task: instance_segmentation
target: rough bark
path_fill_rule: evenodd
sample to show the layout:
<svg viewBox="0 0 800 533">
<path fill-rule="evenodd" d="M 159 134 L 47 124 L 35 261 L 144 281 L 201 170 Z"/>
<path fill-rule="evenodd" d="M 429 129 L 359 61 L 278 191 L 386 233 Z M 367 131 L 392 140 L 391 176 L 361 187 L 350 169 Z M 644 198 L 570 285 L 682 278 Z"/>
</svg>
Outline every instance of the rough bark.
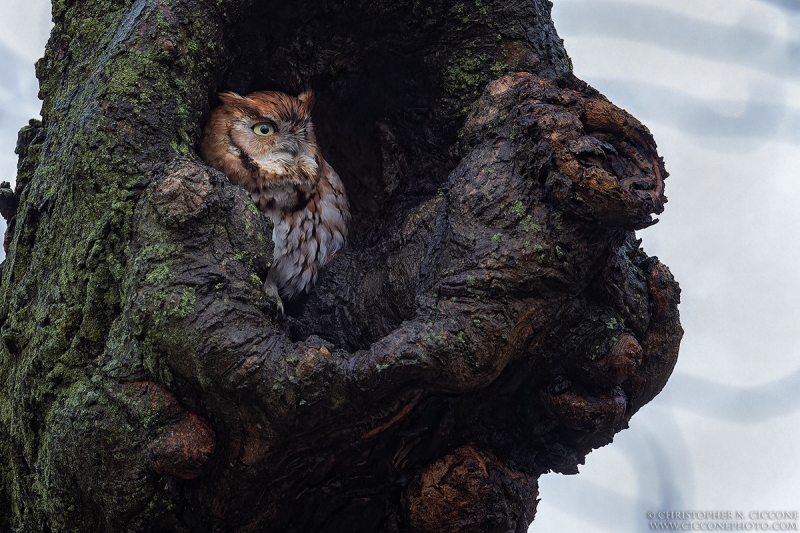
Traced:
<svg viewBox="0 0 800 533">
<path fill-rule="evenodd" d="M 525 531 L 535 512 L 538 476 L 550 470 L 573 474 L 588 452 L 611 441 L 638 409 L 661 391 L 674 365 L 682 332 L 677 311 L 679 291 L 667 268 L 641 251 L 633 233 L 663 209 L 666 172 L 647 128 L 575 77 L 551 22 L 547 0 L 248 2 L 217 0 L 54 1 L 55 29 L 37 69 L 43 101 L 42 123 L 33 122 L 20 132 L 18 184 L 0 189 L 0 211 L 10 222 L 0 292 L 0 449 L 0 527 L 27 532 L 107 531 L 370 532 Z M 299 92 L 311 86 L 318 96 L 315 121 L 323 152 L 348 187 L 354 212 L 351 241 L 327 268 L 313 294 L 281 317 L 260 289 L 271 258 L 270 225 L 243 192 L 198 159 L 195 149 L 201 126 L 219 90 Z"/>
</svg>

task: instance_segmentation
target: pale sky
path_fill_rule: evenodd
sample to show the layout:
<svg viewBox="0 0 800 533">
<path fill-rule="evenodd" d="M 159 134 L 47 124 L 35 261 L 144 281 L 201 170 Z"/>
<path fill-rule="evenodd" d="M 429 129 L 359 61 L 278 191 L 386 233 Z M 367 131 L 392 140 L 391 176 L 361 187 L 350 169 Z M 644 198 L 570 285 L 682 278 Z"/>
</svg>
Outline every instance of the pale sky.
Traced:
<svg viewBox="0 0 800 533">
<path fill-rule="evenodd" d="M 34 62 L 42 56 L 51 26 L 50 3 L 44 0 L 0 0 L 0 181 L 15 183 L 17 157 L 14 153 L 18 130 L 32 118 L 39 118 L 41 103 L 37 98 L 38 84 L 34 74 Z M 5 221 L 0 218 L 0 230 L 5 231 Z M 0 258 L 4 258 L 4 252 L 0 246 Z"/>
<path fill-rule="evenodd" d="M 649 531 L 646 512 L 664 510 L 733 511 L 800 510 L 800 278 L 796 274 L 800 260 L 800 26 L 800 0 L 553 0 L 555 24 L 572 58 L 576 74 L 645 123 L 653 133 L 670 174 L 666 190 L 669 202 L 659 224 L 640 233 L 644 249 L 668 265 L 682 286 L 681 318 L 686 332 L 676 370 L 662 395 L 641 410 L 612 444 L 590 454 L 580 476 L 545 475 L 541 480 L 539 512 L 530 532 L 633 533 Z M 13 153 L 17 130 L 40 110 L 32 64 L 43 52 L 49 29 L 49 3 L 44 0 L 0 0 L 0 181 L 13 181 L 17 157 Z"/>
</svg>

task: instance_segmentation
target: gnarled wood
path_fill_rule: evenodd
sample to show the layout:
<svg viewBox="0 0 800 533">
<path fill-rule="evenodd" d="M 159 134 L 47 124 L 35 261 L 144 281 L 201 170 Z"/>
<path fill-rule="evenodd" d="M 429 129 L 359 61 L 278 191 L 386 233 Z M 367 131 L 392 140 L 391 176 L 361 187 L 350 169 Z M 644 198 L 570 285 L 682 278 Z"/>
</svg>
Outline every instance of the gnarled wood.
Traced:
<svg viewBox="0 0 800 533">
<path fill-rule="evenodd" d="M 646 256 L 632 234 L 663 209 L 665 170 L 647 128 L 572 75 L 545 1 L 395 1 L 260 3 L 194 0 L 56 2 L 54 32 L 37 69 L 44 99 L 42 127 L 34 123 L 20 134 L 20 171 L 13 197 L 3 191 L 3 209 L 14 217 L 0 295 L 2 497 L 1 524 L 24 531 L 363 531 L 524 531 L 535 510 L 536 478 L 549 470 L 574 473 L 587 452 L 606 443 L 663 387 L 675 363 L 681 332 L 677 310 L 679 290 L 666 267 Z M 198 159 L 195 150 L 201 126 L 218 91 L 279 90 L 296 94 L 310 86 L 319 97 L 315 122 L 323 152 L 346 184 L 354 212 L 350 243 L 324 271 L 314 293 L 281 316 L 260 289 L 273 256 L 269 222 L 255 209 L 247 194 Z"/>
</svg>

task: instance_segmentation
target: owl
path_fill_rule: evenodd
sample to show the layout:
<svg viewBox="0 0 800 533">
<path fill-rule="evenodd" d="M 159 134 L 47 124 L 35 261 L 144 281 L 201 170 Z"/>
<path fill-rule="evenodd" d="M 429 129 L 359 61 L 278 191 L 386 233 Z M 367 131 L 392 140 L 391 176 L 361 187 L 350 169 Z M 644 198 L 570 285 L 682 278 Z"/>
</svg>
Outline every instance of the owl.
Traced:
<svg viewBox="0 0 800 533">
<path fill-rule="evenodd" d="M 316 281 L 318 270 L 344 245 L 350 216 L 347 195 L 338 175 L 322 156 L 318 147 L 310 114 L 314 104 L 314 97 L 310 90 L 294 97 L 280 92 L 264 91 L 243 96 L 230 92 L 219 94 L 222 104 L 213 110 L 201 138 L 200 147 L 201 156 L 208 164 L 224 173 L 232 183 L 240 185 L 247 190 L 258 209 L 268 215 L 273 224 L 274 258 L 263 289 L 277 298 L 279 308 L 283 310 L 282 299 L 290 300 L 303 293 L 308 293 Z"/>
</svg>

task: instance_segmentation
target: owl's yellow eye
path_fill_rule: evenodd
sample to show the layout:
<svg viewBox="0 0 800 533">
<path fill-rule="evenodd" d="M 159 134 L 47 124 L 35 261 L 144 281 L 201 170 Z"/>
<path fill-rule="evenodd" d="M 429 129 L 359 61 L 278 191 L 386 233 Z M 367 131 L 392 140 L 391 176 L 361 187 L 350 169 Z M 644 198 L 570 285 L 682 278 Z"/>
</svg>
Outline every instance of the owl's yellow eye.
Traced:
<svg viewBox="0 0 800 533">
<path fill-rule="evenodd" d="M 276 129 L 274 125 L 269 123 L 258 123 L 253 128 L 254 133 L 259 136 L 270 136 L 276 134 Z"/>
</svg>

